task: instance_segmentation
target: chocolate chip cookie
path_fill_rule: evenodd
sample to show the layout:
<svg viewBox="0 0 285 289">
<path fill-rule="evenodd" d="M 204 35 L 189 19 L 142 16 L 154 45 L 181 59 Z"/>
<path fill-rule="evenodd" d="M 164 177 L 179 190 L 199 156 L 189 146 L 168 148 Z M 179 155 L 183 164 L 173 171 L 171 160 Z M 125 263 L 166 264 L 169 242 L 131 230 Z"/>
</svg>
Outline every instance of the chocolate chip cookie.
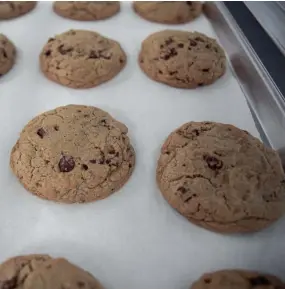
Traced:
<svg viewBox="0 0 285 289">
<path fill-rule="evenodd" d="M 0 77 L 5 74 L 13 67 L 15 60 L 16 54 L 16 50 L 14 44 L 4 35 L 0 33 Z"/>
<path fill-rule="evenodd" d="M 274 276 L 267 274 L 260 273 L 251 271 L 239 270 L 223 270 L 205 274 L 198 279 L 189 289 L 251 289 L 255 288 L 262 289 L 285 289 L 285 284 L 281 280 Z"/>
<path fill-rule="evenodd" d="M 188 22 L 193 20 L 197 17 L 202 13 L 202 3 L 198 1 L 138 1 L 133 4 L 134 11 L 143 18 L 147 20 L 160 23 L 171 24 L 179 24 Z"/>
<path fill-rule="evenodd" d="M 60 16 L 71 19 L 83 21 L 89 21 L 100 20 L 108 18 L 118 13 L 120 9 L 120 3 L 117 1 L 55 1 L 53 7 L 54 12 Z"/>
<path fill-rule="evenodd" d="M 84 288 L 89 289 L 103 289 L 102 285 L 88 272 L 72 264 L 65 259 L 61 258 L 52 258 L 47 255 L 28 255 L 26 256 L 19 256 L 8 260 L 0 265 L 0 288 L 3 289 L 54 289 L 59 288 L 80 289 Z"/>
<path fill-rule="evenodd" d="M 66 86 L 73 88 L 87 88 L 94 87 L 113 78 L 122 70 L 126 63 L 126 56 L 118 42 L 107 38 L 93 31 L 79 30 L 71 30 L 49 39 L 47 43 L 44 47 L 40 55 L 40 63 L 41 69 L 45 76 L 51 80 Z"/>
<path fill-rule="evenodd" d="M 127 181 L 133 172 L 135 161 L 135 153 L 127 135 L 128 130 L 125 125 L 117 121 L 104 111 L 92 106 L 68 105 L 44 113 L 36 117 L 26 125 L 20 135 L 19 139 L 13 148 L 11 153 L 10 164 L 13 171 L 25 188 L 34 194 L 42 198 L 59 202 L 74 203 L 89 202 L 105 198 L 121 188 Z"/>
<path fill-rule="evenodd" d="M 274 150 L 266 147 L 259 140 L 248 133 L 231 125 L 211 122 L 190 122 L 183 125 L 170 134 L 162 147 L 157 169 L 157 182 L 162 193 L 171 206 L 193 223 L 210 230 L 223 233 L 253 232 L 263 229 L 281 217 L 285 211 L 285 177 L 279 156 Z"/>
<path fill-rule="evenodd" d="M 196 88 L 196 87 L 210 84 L 214 82 L 224 74 L 226 69 L 226 59 L 224 51 L 215 40 L 201 33 L 171 30 L 166 30 L 152 34 L 143 41 L 139 57 L 139 63 L 142 70 L 153 80 L 164 83 L 171 86 L 181 88 Z"/>
<path fill-rule="evenodd" d="M 29 12 L 34 9 L 37 3 L 36 1 L 0 1 L 0 20 L 15 18 L 25 14 Z"/>
</svg>

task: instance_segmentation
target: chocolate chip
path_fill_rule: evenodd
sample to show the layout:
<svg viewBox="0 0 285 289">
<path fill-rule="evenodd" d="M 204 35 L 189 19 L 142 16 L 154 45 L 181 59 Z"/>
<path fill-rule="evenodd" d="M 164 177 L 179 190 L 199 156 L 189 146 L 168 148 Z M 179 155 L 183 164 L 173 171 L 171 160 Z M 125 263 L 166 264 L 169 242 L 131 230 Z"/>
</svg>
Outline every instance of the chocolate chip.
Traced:
<svg viewBox="0 0 285 289">
<path fill-rule="evenodd" d="M 209 72 L 209 69 L 202 69 L 203 72 Z"/>
<path fill-rule="evenodd" d="M 179 191 L 183 194 L 186 193 L 187 189 L 186 191 L 186 188 L 181 186 L 182 187 L 180 187 L 176 190 Z"/>
<path fill-rule="evenodd" d="M 193 46 L 197 46 L 197 42 L 191 39 L 189 39 L 189 42 L 190 46 L 195 47 Z"/>
<path fill-rule="evenodd" d="M 109 154 L 115 154 L 115 150 L 114 149 L 110 149 L 109 152 Z"/>
<path fill-rule="evenodd" d="M 118 157 L 119 157 L 119 152 L 116 152 L 115 156 Z"/>
<path fill-rule="evenodd" d="M 91 51 L 89 55 L 89 58 L 94 59 L 100 58 L 99 57 L 95 51 Z"/>
<path fill-rule="evenodd" d="M 201 42 L 205 42 L 205 40 L 204 39 L 200 37 L 196 37 L 195 40 Z"/>
<path fill-rule="evenodd" d="M 200 87 L 204 85 L 204 83 L 198 83 L 198 87 L 199 85 Z"/>
<path fill-rule="evenodd" d="M 178 46 L 179 48 L 183 48 L 184 46 L 184 44 L 183 43 L 179 43 Z"/>
<path fill-rule="evenodd" d="M 177 71 L 169 71 L 169 75 L 173 75 L 177 73 Z"/>
<path fill-rule="evenodd" d="M 207 163 L 208 167 L 213 170 L 218 170 L 222 168 L 223 166 L 223 162 L 215 157 L 214 156 L 204 155 L 203 158 Z"/>
<path fill-rule="evenodd" d="M 82 164 L 82 169 L 84 170 L 88 170 L 88 166 L 86 164 Z"/>
<path fill-rule="evenodd" d="M 1 48 L 0 51 L 5 59 L 6 57 L 7 59 L 7 54 L 4 48 Z"/>
<path fill-rule="evenodd" d="M 167 60 L 172 57 L 176 56 L 178 54 L 176 50 L 173 48 L 171 48 L 168 53 L 162 56 L 161 58 L 165 60 Z"/>
<path fill-rule="evenodd" d="M 129 164 L 129 168 L 132 168 L 132 164 Z"/>
<path fill-rule="evenodd" d="M 249 278 L 249 283 L 250 281 L 251 286 L 256 287 L 254 286 L 267 285 L 271 285 L 271 283 L 268 279 L 263 276 L 259 276 L 257 277 Z"/>
<path fill-rule="evenodd" d="M 104 162 L 106 162 L 106 164 L 110 164 L 111 161 L 108 159 Z"/>
<path fill-rule="evenodd" d="M 192 132 L 197 136 L 199 136 L 200 133 L 199 132 L 197 129 L 193 129 Z"/>
<path fill-rule="evenodd" d="M 79 288 L 81 288 L 85 287 L 85 283 L 81 281 L 78 281 L 77 284 Z"/>
<path fill-rule="evenodd" d="M 45 52 L 45 56 L 50 56 L 51 54 L 51 50 L 48 50 Z"/>
<path fill-rule="evenodd" d="M 167 45 L 169 45 L 174 42 L 172 38 L 170 38 L 166 40 L 165 43 Z"/>
<path fill-rule="evenodd" d="M 212 280 L 210 278 L 206 278 L 205 277 L 204 282 L 208 284 L 211 283 Z"/>
<path fill-rule="evenodd" d="M 205 47 L 205 48 L 210 49 L 211 47 L 208 43 Z"/>
<path fill-rule="evenodd" d="M 75 166 L 75 162 L 72 156 L 67 156 L 63 155 L 60 160 L 58 165 L 59 167 L 60 172 L 69 172 L 73 170 Z"/>
<path fill-rule="evenodd" d="M 41 138 L 43 139 L 44 135 L 45 137 L 46 131 L 42 128 L 41 128 L 37 130 L 37 135 Z"/>
<path fill-rule="evenodd" d="M 0 288 L 3 289 L 13 289 L 17 287 L 17 276 L 16 276 L 11 279 L 10 280 L 0 281 Z"/>
<path fill-rule="evenodd" d="M 54 128 L 54 130 L 58 131 L 59 130 L 59 126 L 57 125 L 55 125 Z"/>
<path fill-rule="evenodd" d="M 191 1 L 186 1 L 186 3 L 188 6 L 192 6 L 193 2 Z"/>
<path fill-rule="evenodd" d="M 96 159 L 93 159 L 88 161 L 91 162 L 89 163 L 96 164 L 97 160 L 96 162 Z"/>
<path fill-rule="evenodd" d="M 73 48 L 72 47 L 66 48 L 65 49 L 63 44 L 58 47 L 58 51 L 63 55 L 67 54 L 68 52 L 72 52 L 73 50 Z"/>
<path fill-rule="evenodd" d="M 124 60 L 120 58 L 119 61 L 120 63 L 124 63 Z"/>
<path fill-rule="evenodd" d="M 164 49 L 162 48 L 164 47 L 161 43 L 160 48 L 160 49 Z"/>
<path fill-rule="evenodd" d="M 160 73 L 158 74 L 163 74 L 161 70 L 157 71 Z"/>
</svg>

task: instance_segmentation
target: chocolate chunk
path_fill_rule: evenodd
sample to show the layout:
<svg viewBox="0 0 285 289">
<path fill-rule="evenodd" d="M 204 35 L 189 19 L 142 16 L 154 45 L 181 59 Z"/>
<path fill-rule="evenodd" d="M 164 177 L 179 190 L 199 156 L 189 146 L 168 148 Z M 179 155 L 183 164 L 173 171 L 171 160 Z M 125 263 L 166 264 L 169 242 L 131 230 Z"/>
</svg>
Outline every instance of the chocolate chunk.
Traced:
<svg viewBox="0 0 285 289">
<path fill-rule="evenodd" d="M 58 51 L 63 55 L 67 54 L 68 52 L 72 52 L 73 50 L 73 48 L 72 47 L 66 48 L 65 49 L 63 44 L 58 47 Z"/>
<path fill-rule="evenodd" d="M 90 60 L 91 59 L 95 59 L 99 58 L 99 57 L 95 51 L 91 51 L 89 55 Z"/>
<path fill-rule="evenodd" d="M 166 40 L 165 43 L 167 45 L 168 45 L 174 42 L 172 38 L 170 38 Z"/>
<path fill-rule="evenodd" d="M 88 166 L 86 164 L 82 164 L 82 169 L 84 170 L 88 170 Z"/>
<path fill-rule="evenodd" d="M 62 155 L 61 159 L 60 160 L 58 165 L 59 167 L 60 172 L 69 172 L 73 170 L 75 166 L 75 162 L 72 156 L 68 156 Z"/>
<path fill-rule="evenodd" d="M 16 276 L 11 279 L 10 280 L 0 281 L 0 288 L 3 289 L 13 289 L 17 287 L 17 276 Z"/>
<path fill-rule="evenodd" d="M 251 286 L 256 287 L 254 286 L 267 285 L 271 285 L 271 283 L 268 279 L 263 276 L 257 276 L 259 277 L 250 278 L 249 281 L 251 285 Z"/>
<path fill-rule="evenodd" d="M 78 281 L 77 284 L 79 288 L 81 288 L 85 287 L 85 283 L 82 281 Z"/>
<path fill-rule="evenodd" d="M 51 54 L 51 50 L 48 50 L 45 52 L 45 56 L 50 56 Z"/>
<path fill-rule="evenodd" d="M 167 60 L 172 57 L 176 56 L 178 54 L 176 50 L 173 48 L 171 48 L 168 53 L 167 53 L 161 57 L 162 59 Z"/>
<path fill-rule="evenodd" d="M 44 139 L 42 138 L 46 135 L 46 131 L 42 128 L 41 128 L 37 130 L 37 134 L 40 138 Z"/>
<path fill-rule="evenodd" d="M 187 189 L 186 191 L 186 188 L 181 186 L 182 187 L 180 187 L 176 190 L 179 191 L 183 194 L 186 193 Z"/>
<path fill-rule="evenodd" d="M 215 157 L 213 156 L 208 155 L 204 155 L 203 158 L 207 163 L 209 168 L 213 170 L 218 170 L 222 168 L 223 166 L 223 162 Z"/>
</svg>

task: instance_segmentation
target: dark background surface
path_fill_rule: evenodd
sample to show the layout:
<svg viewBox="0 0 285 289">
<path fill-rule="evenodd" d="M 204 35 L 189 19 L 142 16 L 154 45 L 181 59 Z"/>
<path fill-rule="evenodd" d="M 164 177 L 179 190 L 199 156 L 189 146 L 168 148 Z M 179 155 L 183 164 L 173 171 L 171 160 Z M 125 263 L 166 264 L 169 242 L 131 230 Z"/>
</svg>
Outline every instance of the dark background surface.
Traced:
<svg viewBox="0 0 285 289">
<path fill-rule="evenodd" d="M 229 10 L 243 32 L 251 44 L 257 54 L 261 60 L 277 86 L 281 92 L 284 99 L 285 93 L 285 80 L 284 76 L 285 64 L 285 57 L 266 32 L 251 13 L 248 9 L 243 2 L 235 2 L 229 1 L 231 2 L 223 2 Z"/>
</svg>

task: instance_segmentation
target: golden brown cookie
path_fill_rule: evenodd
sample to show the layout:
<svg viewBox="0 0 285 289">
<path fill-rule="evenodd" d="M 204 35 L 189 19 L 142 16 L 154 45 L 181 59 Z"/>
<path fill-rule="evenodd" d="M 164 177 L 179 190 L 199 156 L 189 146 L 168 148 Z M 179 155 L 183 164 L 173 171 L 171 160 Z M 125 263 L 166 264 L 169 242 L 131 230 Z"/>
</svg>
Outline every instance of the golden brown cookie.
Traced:
<svg viewBox="0 0 285 289">
<path fill-rule="evenodd" d="M 155 22 L 167 24 L 179 24 L 188 22 L 193 20 L 199 16 L 202 12 L 202 3 L 199 1 L 136 1 L 133 5 L 135 12 L 143 18 L 150 21 Z"/>
<path fill-rule="evenodd" d="M 0 33 L 0 77 L 7 73 L 13 66 L 15 62 L 16 54 L 16 49 L 13 43 L 4 35 Z"/>
<path fill-rule="evenodd" d="M 224 51 L 216 41 L 201 33 L 172 30 L 165 30 L 152 34 L 143 41 L 139 57 L 139 62 L 141 69 L 145 72 L 147 76 L 156 81 L 161 82 L 174 87 L 183 88 L 195 88 L 199 86 L 208 85 L 214 82 L 224 74 L 226 69 L 226 59 Z"/>
<path fill-rule="evenodd" d="M 89 289 L 103 289 L 102 285 L 91 274 L 76 266 L 70 263 L 66 259 L 60 258 L 52 258 L 46 255 L 29 255 L 25 256 L 20 256 L 12 258 L 0 265 L 0 289 L 60 289 L 64 288 L 75 289 L 80 289 L 84 288 Z"/>
<path fill-rule="evenodd" d="M 114 40 L 104 37 L 96 32 L 83 30 L 71 30 L 49 39 L 47 43 L 44 47 L 40 55 L 40 63 L 41 69 L 45 76 L 51 80 L 66 86 L 73 88 L 87 88 L 94 87 L 115 77 L 124 67 L 126 63 L 126 56 L 119 43 Z"/>
<path fill-rule="evenodd" d="M 13 171 L 25 188 L 34 194 L 42 198 L 59 202 L 72 203 L 89 202 L 105 198 L 121 188 L 127 181 L 133 172 L 135 161 L 135 154 L 127 135 L 128 130 L 126 126 L 113 118 L 106 112 L 95 107 L 78 105 L 68 105 L 44 113 L 36 117 L 26 125 L 20 135 L 19 139 L 12 150 L 10 164 Z"/>
<path fill-rule="evenodd" d="M 0 1 L 0 20 L 15 18 L 28 13 L 29 12 L 34 9 L 37 3 L 36 1 Z"/>
<path fill-rule="evenodd" d="M 54 12 L 60 16 L 71 19 L 83 21 L 89 21 L 100 20 L 105 19 L 111 17 L 116 14 L 120 11 L 120 2 L 116 1 L 54 1 L 53 8 Z"/>
<path fill-rule="evenodd" d="M 223 270 L 205 274 L 198 279 L 189 289 L 285 289 L 285 284 L 281 280 L 274 276 L 267 274 L 250 271 L 242 270 Z"/>
<path fill-rule="evenodd" d="M 256 138 L 247 132 L 230 125 L 211 122 L 190 122 L 183 125 L 170 134 L 162 147 L 157 169 L 157 182 L 162 193 L 168 203 L 191 222 L 207 229 L 223 233 L 237 233 L 258 231 L 268 226 L 281 217 L 285 211 L 285 178 L 280 159 L 276 151 L 265 146 Z"/>
</svg>

